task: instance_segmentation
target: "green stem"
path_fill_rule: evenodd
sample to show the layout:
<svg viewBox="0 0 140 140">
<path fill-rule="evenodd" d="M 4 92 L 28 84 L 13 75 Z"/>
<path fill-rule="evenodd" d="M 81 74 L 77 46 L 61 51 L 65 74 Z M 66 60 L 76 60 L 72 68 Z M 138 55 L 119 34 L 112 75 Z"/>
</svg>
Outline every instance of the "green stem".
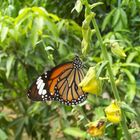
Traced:
<svg viewBox="0 0 140 140">
<path fill-rule="evenodd" d="M 96 34 L 101 46 L 102 51 L 104 58 L 105 61 L 108 61 L 107 68 L 109 75 L 110 81 L 114 95 L 116 100 L 119 101 L 120 101 L 119 93 L 118 92 L 117 87 L 116 87 L 114 78 L 111 66 L 111 63 L 110 63 L 106 47 L 103 42 L 98 26 L 96 22 L 95 18 L 93 18 L 92 21 L 94 27 L 96 31 Z M 130 134 L 129 134 L 125 119 L 125 115 L 122 109 L 122 118 L 121 125 L 124 132 L 124 134 L 127 140 L 131 140 Z"/>
<path fill-rule="evenodd" d="M 120 101 L 120 98 L 116 87 L 115 82 L 113 75 L 112 69 L 111 68 L 111 64 L 109 60 L 108 53 L 107 55 L 107 50 L 103 42 L 99 29 L 96 22 L 95 18 L 93 18 L 92 22 L 94 27 L 96 31 L 96 34 L 101 46 L 102 51 L 104 58 L 104 60 L 108 62 L 107 67 L 108 71 L 111 84 L 114 95 L 117 100 Z"/>
<path fill-rule="evenodd" d="M 118 0 L 118 7 L 122 6 L 121 5 L 121 0 Z"/>
</svg>

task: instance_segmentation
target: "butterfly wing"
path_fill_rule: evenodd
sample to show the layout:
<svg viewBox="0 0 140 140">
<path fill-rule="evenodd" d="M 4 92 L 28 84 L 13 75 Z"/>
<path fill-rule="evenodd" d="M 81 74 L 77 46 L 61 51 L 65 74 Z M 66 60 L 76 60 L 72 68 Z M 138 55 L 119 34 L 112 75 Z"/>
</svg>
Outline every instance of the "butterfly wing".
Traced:
<svg viewBox="0 0 140 140">
<path fill-rule="evenodd" d="M 58 66 L 51 70 L 51 74 L 49 78 L 48 85 L 50 94 L 54 96 L 54 100 L 58 101 L 67 105 L 78 104 L 82 102 L 87 98 L 87 94 L 82 91 L 82 90 L 78 85 L 81 81 L 83 79 L 84 75 L 82 68 L 82 64 L 80 60 L 76 58 L 73 62 L 69 62 Z"/>
<path fill-rule="evenodd" d="M 50 94 L 48 90 L 48 84 L 47 86 L 48 80 L 48 79 L 50 72 L 48 72 L 50 71 L 46 72 L 37 78 L 31 86 L 28 91 L 27 94 L 30 99 L 34 101 L 39 101 L 52 100 L 53 98 Z"/>
<path fill-rule="evenodd" d="M 67 105 L 74 105 L 78 104 L 82 102 L 87 99 L 87 94 L 83 92 L 81 88 L 79 87 L 78 86 L 79 82 L 80 83 L 84 76 L 83 73 L 82 69 L 77 70 L 75 69 L 69 69 L 71 70 L 67 70 L 61 74 L 55 87 L 55 100 L 57 100 Z"/>
<path fill-rule="evenodd" d="M 62 75 L 62 73 L 66 70 L 72 69 L 72 65 L 71 62 L 67 62 L 69 63 L 62 64 L 57 66 L 51 70 L 51 73 L 49 77 L 48 84 L 49 91 L 52 96 L 54 96 L 55 92 L 55 86 L 57 83 L 60 75 Z"/>
</svg>

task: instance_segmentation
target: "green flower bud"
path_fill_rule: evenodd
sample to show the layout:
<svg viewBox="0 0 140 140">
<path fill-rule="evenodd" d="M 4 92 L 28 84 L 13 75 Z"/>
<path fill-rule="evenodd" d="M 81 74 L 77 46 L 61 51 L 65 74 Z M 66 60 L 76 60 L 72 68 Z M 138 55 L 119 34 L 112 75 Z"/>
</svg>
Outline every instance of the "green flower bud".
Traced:
<svg viewBox="0 0 140 140">
<path fill-rule="evenodd" d="M 113 42 L 111 45 L 111 50 L 113 54 L 121 58 L 125 58 L 126 56 L 125 52 L 124 51 L 120 46 L 118 42 Z"/>
</svg>

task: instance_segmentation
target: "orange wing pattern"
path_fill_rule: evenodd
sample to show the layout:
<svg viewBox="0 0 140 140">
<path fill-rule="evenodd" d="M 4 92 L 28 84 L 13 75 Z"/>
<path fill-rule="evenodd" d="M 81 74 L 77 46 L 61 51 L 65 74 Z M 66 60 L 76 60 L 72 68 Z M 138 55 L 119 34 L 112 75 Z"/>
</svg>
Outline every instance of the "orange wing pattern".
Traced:
<svg viewBox="0 0 140 140">
<path fill-rule="evenodd" d="M 67 69 L 68 69 L 72 68 L 72 64 L 70 61 L 69 63 L 63 64 L 60 65 L 52 69 L 51 72 L 48 82 L 48 86 L 50 94 L 53 95 L 54 95 L 55 91 L 54 90 L 55 86 L 57 83 L 59 76 Z"/>
<path fill-rule="evenodd" d="M 56 99 L 55 100 L 61 101 L 63 103 L 67 105 L 69 105 L 78 104 L 82 102 L 87 98 L 87 94 L 83 92 L 81 88 L 79 87 L 78 86 L 78 85 L 81 81 L 83 78 L 84 77 L 83 72 L 81 69 L 70 69 L 66 70 L 60 75 L 57 83 L 55 87 L 55 93 Z"/>
</svg>

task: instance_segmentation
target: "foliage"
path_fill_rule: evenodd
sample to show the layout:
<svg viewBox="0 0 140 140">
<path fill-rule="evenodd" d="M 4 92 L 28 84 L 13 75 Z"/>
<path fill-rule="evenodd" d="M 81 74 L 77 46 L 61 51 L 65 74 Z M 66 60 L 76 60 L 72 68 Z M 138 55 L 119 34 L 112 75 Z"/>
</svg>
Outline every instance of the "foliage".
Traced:
<svg viewBox="0 0 140 140">
<path fill-rule="evenodd" d="M 78 0 L 75 6 L 75 1 L 65 1 L 27 0 L 23 1 L 9 0 L 0 1 L 1 12 L 0 13 L 0 125 L 0 139 L 5 140 L 11 138 L 18 139 L 58 139 L 62 140 L 83 139 L 88 139 L 92 138 L 87 132 L 86 124 L 90 121 L 96 120 L 105 115 L 103 109 L 110 104 L 111 100 L 114 96 L 108 78 L 108 73 L 105 67 L 108 62 L 103 62 L 103 55 L 100 48 L 100 43 L 95 34 L 95 30 L 93 28 L 91 19 L 95 16 L 96 19 L 103 38 L 103 41 L 106 46 L 111 64 L 116 84 L 120 97 L 123 102 L 122 107 L 125 111 L 125 115 L 127 119 L 127 125 L 132 136 L 136 139 L 140 139 L 139 130 L 140 132 L 140 121 L 139 116 L 140 112 L 139 108 L 140 104 L 140 51 L 139 20 L 140 2 L 137 0 L 102 1 L 103 4 L 99 3 L 96 5 L 92 5 L 96 3 L 91 0 L 87 1 L 91 4 L 91 11 L 95 11 L 96 15 L 86 15 L 84 5 L 82 5 L 85 0 Z M 27 89 L 34 79 L 44 71 L 58 64 L 71 60 L 77 54 L 82 57 L 87 70 L 89 66 L 94 66 L 97 64 L 100 71 L 100 76 L 103 82 L 102 96 L 98 97 L 90 94 L 87 101 L 77 106 L 68 107 L 55 102 L 49 102 L 45 103 L 39 102 L 31 102 L 26 96 Z M 123 139 L 122 128 L 118 125 L 113 125 L 109 122 L 106 126 L 105 135 L 102 139 Z M 126 57 L 122 59 L 111 52 L 111 47 L 112 41 L 117 43 L 124 50 Z"/>
</svg>

